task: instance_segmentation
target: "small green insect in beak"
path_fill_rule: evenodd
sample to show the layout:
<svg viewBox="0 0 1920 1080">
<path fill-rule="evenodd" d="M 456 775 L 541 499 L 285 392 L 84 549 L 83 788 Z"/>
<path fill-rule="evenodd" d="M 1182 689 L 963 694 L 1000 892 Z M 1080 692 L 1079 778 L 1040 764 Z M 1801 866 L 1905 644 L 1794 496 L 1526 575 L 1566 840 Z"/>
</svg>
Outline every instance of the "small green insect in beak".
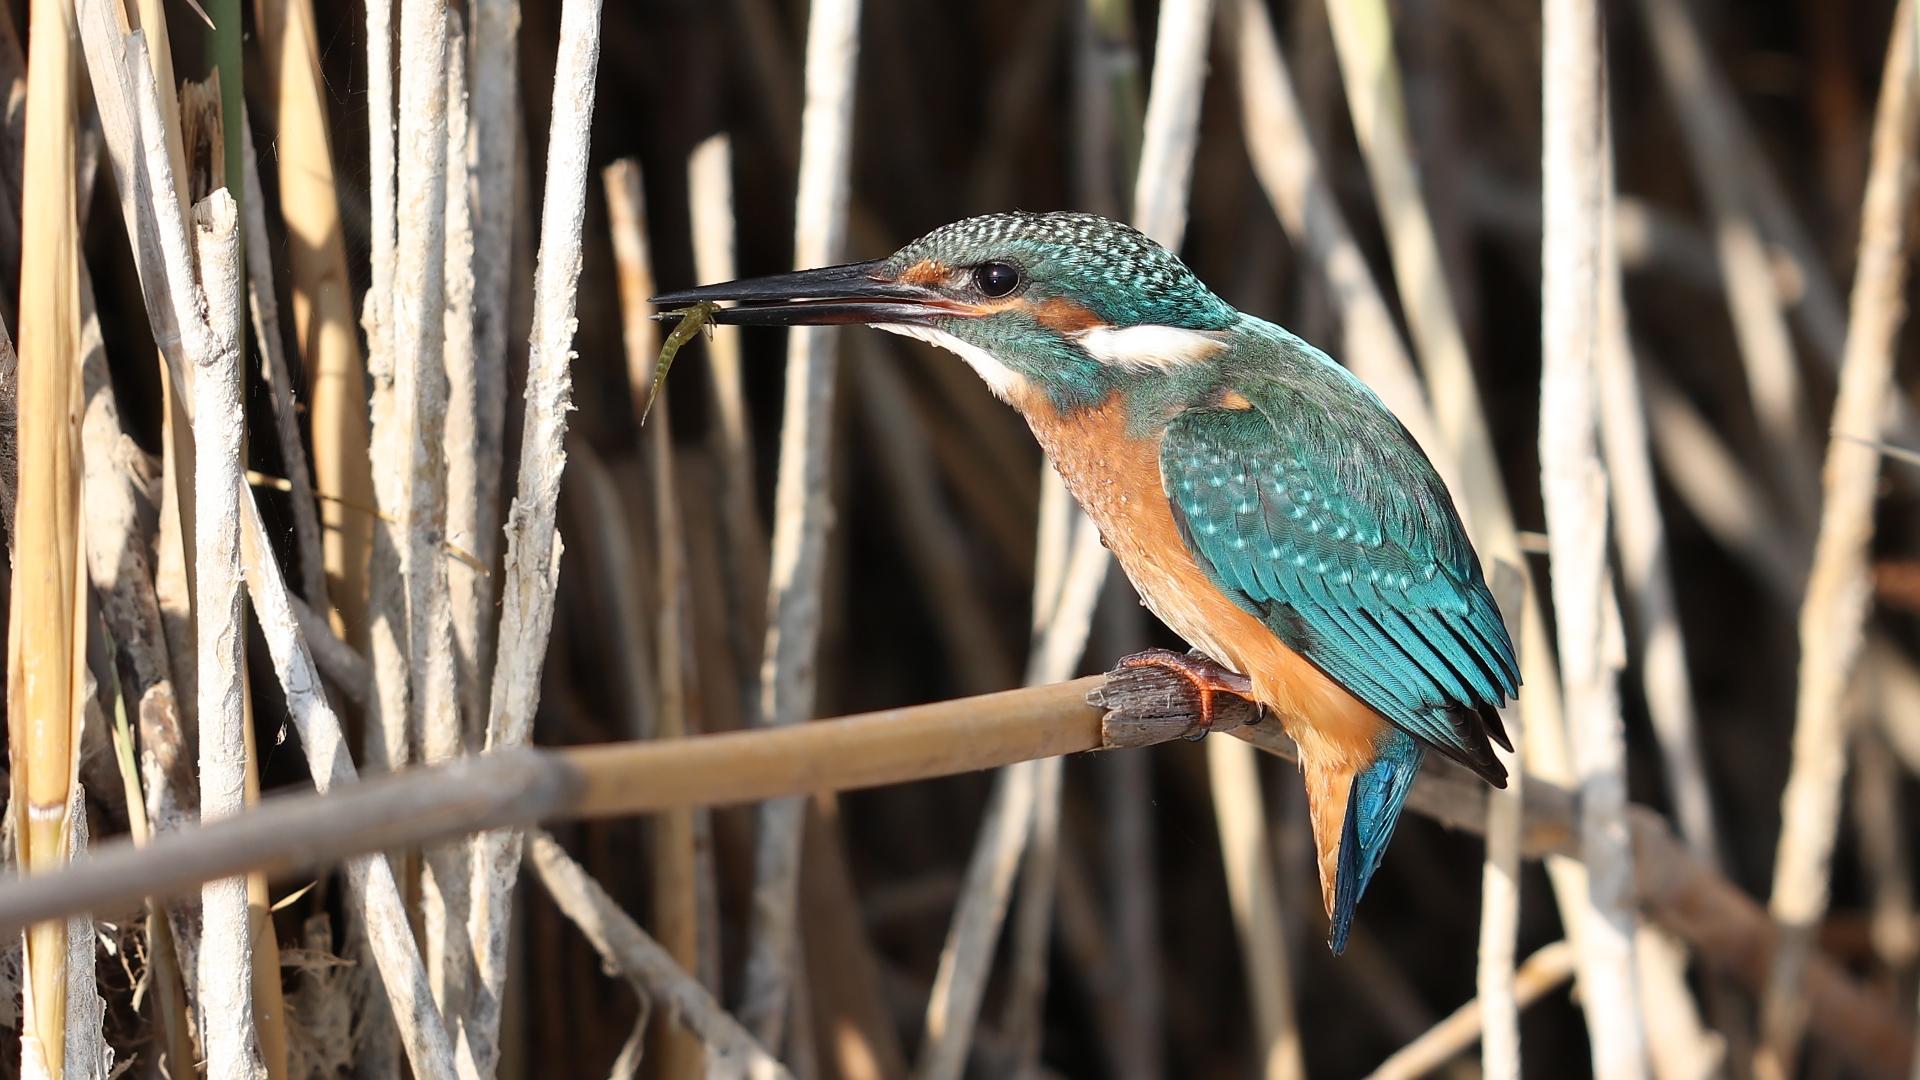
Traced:
<svg viewBox="0 0 1920 1080">
<path fill-rule="evenodd" d="M 713 317 L 720 309 L 718 303 L 703 301 L 689 307 L 655 314 L 654 318 L 661 321 L 678 318 L 678 324 L 664 340 L 647 398 L 639 419 L 639 426 L 643 427 L 679 350 L 704 328 L 710 328 Z"/>
</svg>

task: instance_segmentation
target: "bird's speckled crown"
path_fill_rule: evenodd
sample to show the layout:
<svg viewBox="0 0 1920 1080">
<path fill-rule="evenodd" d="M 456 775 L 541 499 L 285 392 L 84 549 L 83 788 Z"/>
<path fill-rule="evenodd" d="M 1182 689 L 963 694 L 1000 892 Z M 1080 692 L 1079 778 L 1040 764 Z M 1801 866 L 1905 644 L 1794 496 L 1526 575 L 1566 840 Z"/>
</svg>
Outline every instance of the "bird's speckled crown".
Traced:
<svg viewBox="0 0 1920 1080">
<path fill-rule="evenodd" d="M 1207 330 L 1223 329 L 1233 324 L 1239 313 L 1212 293 L 1176 256 L 1140 232 L 1124 224 L 1092 214 L 1072 212 L 1012 212 L 970 218 L 941 227 L 901 249 L 886 263 L 885 272 L 896 275 L 926 259 L 953 268 L 997 259 L 1017 264 L 1030 281 L 1034 299 L 1063 296 L 1085 306 L 1113 327 L 1152 324 Z"/>
</svg>

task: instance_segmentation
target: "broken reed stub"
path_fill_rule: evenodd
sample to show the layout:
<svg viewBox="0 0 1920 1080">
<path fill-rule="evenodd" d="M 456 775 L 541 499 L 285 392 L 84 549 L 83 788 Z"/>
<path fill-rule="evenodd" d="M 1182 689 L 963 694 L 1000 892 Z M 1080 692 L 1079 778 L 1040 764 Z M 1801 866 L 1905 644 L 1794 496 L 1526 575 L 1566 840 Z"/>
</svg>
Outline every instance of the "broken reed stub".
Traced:
<svg viewBox="0 0 1920 1080">
<path fill-rule="evenodd" d="M 1263 708 L 1250 699 L 1222 689 L 1213 692 L 1213 723 L 1203 728 L 1201 692 L 1190 677 L 1170 667 L 1148 664 L 1133 666 L 1123 664 L 1106 674 L 1104 683 L 1087 693 L 1087 703 L 1105 711 L 1102 721 L 1102 749 L 1118 749 L 1152 745 L 1176 738 L 1196 740 L 1211 732 L 1224 734 L 1261 721 Z"/>
</svg>

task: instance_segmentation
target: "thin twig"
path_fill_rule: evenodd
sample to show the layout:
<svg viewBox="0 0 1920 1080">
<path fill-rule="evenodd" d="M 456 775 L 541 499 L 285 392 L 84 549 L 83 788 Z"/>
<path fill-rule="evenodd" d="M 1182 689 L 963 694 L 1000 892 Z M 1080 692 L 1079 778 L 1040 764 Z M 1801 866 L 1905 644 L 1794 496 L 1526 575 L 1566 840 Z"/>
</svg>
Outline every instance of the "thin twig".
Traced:
<svg viewBox="0 0 1920 1080">
<path fill-rule="evenodd" d="M 1846 764 L 1846 687 L 1861 649 L 1870 596 L 1867 560 L 1873 533 L 1880 455 L 1872 449 L 1838 436 L 1830 440 L 1823 475 L 1824 498 L 1811 575 L 1800 619 L 1801 654 L 1792 765 L 1782 803 L 1782 823 L 1770 908 L 1781 935 L 1762 1008 L 1763 1046 L 1755 1067 L 1764 1080 L 1793 1075 L 1805 1013 L 1802 973 L 1829 896 L 1830 866 Z M 1907 0 L 1895 12 L 1874 131 L 1872 160 L 1861 215 L 1861 229 L 1844 358 L 1831 431 L 1878 436 L 1888 414 L 1896 338 L 1905 318 L 1906 216 L 1915 182 L 1910 161 L 1920 129 L 1920 96 L 1915 87 L 1915 6 Z"/>
<path fill-rule="evenodd" d="M 1631 856 L 1625 817 L 1624 732 L 1615 683 L 1618 665 L 1612 594 L 1607 565 L 1607 477 L 1595 443 L 1598 408 L 1593 377 L 1606 300 L 1612 173 L 1602 77 L 1603 61 L 1599 12 L 1592 0 L 1551 0 L 1544 9 L 1543 266 L 1542 301 L 1543 364 L 1540 437 L 1542 488 L 1552 546 L 1552 584 L 1566 699 L 1566 723 L 1582 794 L 1581 835 L 1588 882 L 1574 932 L 1595 1073 L 1602 1080 L 1628 1080 L 1646 1075 L 1645 1049 L 1634 977 Z"/>
<path fill-rule="evenodd" d="M 289 479 L 296 551 L 300 560 L 302 592 L 307 603 L 322 610 L 329 609 L 323 546 L 317 508 L 312 489 L 280 327 L 269 238 L 255 151 L 252 144 L 251 123 L 243 124 L 246 223 L 245 234 L 247 269 L 248 307 L 265 368 L 263 376 L 273 398 L 276 433 L 286 475 Z"/>
<path fill-rule="evenodd" d="M 833 512 L 830 461 L 838 331 L 830 327 L 806 327 L 789 333 L 785 399 L 776 491 L 766 627 L 757 722 L 763 725 L 794 724 L 811 718 L 815 703 L 815 670 L 829 523 Z M 794 252 L 796 269 L 825 265 L 837 260 L 845 237 L 850 186 L 854 84 L 858 67 L 861 0 L 819 0 L 809 9 Z M 793 799 L 761 808 L 742 1017 L 765 1045 L 781 1045 L 796 958 L 796 901 L 805 804 Z"/>
<path fill-rule="evenodd" d="M 536 831 L 529 837 L 528 856 L 552 898 L 587 937 L 606 962 L 633 979 L 667 1007 L 670 1018 L 705 1043 L 711 1058 L 709 1075 L 744 1075 L 754 1080 L 792 1080 L 791 1074 L 739 1023 L 726 1013 L 702 985 L 674 962 L 673 958 L 621 911 L 601 887 L 564 853 L 550 835 Z"/>
</svg>

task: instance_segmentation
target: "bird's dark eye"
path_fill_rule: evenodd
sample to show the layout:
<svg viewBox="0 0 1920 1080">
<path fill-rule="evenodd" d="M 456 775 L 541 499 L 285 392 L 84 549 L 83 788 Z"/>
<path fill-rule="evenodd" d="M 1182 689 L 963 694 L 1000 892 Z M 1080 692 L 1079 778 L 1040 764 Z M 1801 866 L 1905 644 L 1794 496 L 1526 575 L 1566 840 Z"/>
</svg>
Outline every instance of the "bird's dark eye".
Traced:
<svg viewBox="0 0 1920 1080">
<path fill-rule="evenodd" d="M 1003 297 L 1014 291 L 1020 282 L 1020 272 L 1015 266 L 1001 262 L 988 262 L 977 266 L 973 272 L 973 282 L 982 294 L 991 298 Z"/>
</svg>

